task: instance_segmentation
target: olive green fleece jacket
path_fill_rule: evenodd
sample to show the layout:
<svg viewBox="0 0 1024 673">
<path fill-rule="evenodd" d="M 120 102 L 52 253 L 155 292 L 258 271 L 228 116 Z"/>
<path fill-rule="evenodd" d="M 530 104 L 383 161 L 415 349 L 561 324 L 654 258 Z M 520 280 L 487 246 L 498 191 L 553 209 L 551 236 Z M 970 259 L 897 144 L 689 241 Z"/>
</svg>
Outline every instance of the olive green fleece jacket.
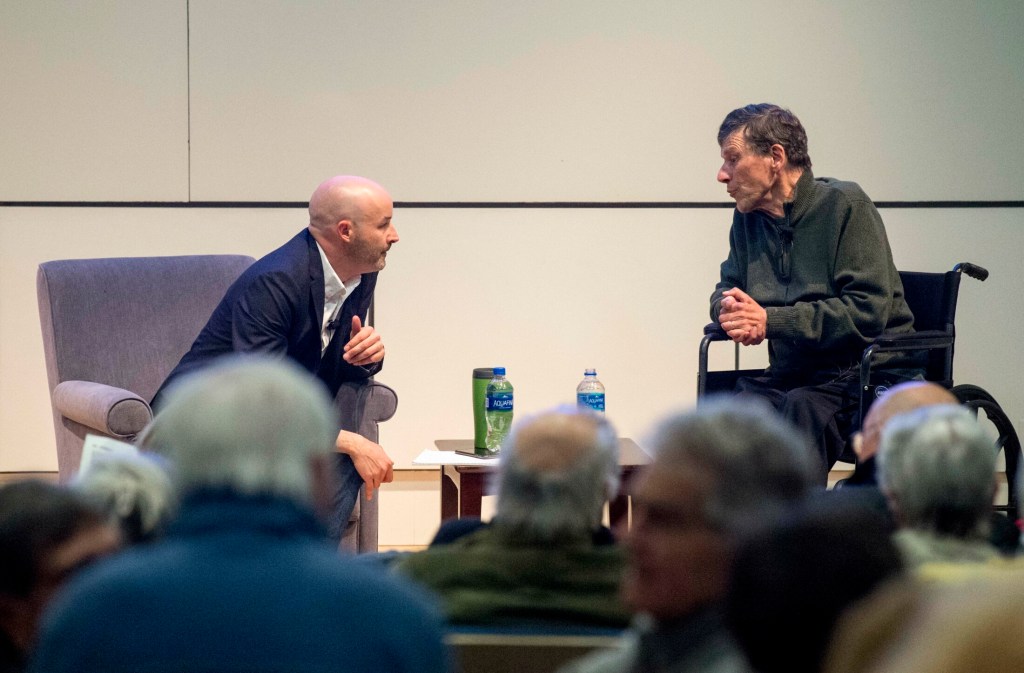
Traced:
<svg viewBox="0 0 1024 673">
<path fill-rule="evenodd" d="M 865 347 L 878 335 L 913 332 L 913 316 L 905 301 L 881 217 L 869 198 L 857 184 L 828 178 L 816 179 L 808 168 L 797 181 L 793 202 L 785 204 L 785 216 L 777 219 L 759 211 L 745 214 L 735 211 L 730 236 L 730 253 L 721 266 L 721 278 L 711 298 L 711 317 L 717 322 L 723 292 L 737 286 L 766 309 L 770 371 L 774 376 L 799 377 L 846 370 L 858 361 Z M 909 364 L 904 358 L 879 358 L 878 363 L 892 367 Z"/>
<path fill-rule="evenodd" d="M 395 565 L 394 570 L 428 588 L 440 597 L 444 612 L 452 623 L 496 625 L 534 620 L 543 620 L 625 628 L 631 615 L 618 598 L 618 589 L 624 567 L 624 554 L 618 545 L 594 545 L 589 535 L 542 544 L 525 544 L 514 539 L 496 523 L 451 542 L 406 556 Z"/>
</svg>

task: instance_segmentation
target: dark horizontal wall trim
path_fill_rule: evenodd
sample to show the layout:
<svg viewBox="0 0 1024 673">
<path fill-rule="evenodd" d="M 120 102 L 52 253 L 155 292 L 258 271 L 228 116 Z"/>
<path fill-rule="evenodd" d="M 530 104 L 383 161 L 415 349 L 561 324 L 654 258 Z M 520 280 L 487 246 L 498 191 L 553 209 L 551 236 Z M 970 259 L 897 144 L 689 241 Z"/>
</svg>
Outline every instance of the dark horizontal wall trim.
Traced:
<svg viewBox="0 0 1024 673">
<path fill-rule="evenodd" d="M 639 201 L 617 202 L 567 201 L 399 201 L 394 204 L 396 208 L 423 209 L 712 209 L 716 208 L 731 209 L 735 205 L 731 202 L 672 201 Z M 244 209 L 250 208 L 277 209 L 307 208 L 308 202 L 273 201 L 25 201 L 0 201 L 0 207 L 99 208 L 211 208 Z M 929 209 L 982 208 L 1024 208 L 1024 200 L 1005 200 L 1001 201 L 878 201 L 874 203 L 878 208 Z"/>
</svg>

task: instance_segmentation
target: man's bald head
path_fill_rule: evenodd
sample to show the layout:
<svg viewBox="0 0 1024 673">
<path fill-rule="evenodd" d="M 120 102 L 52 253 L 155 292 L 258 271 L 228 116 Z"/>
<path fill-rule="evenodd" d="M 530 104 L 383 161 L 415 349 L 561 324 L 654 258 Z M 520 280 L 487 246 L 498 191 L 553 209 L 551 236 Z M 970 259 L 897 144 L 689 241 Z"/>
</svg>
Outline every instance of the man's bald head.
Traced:
<svg viewBox="0 0 1024 673">
<path fill-rule="evenodd" d="M 382 186 L 375 182 L 363 177 L 342 175 L 327 179 L 318 186 L 310 198 L 309 207 L 309 225 L 312 230 L 322 233 L 328 231 L 342 220 L 349 220 L 353 222 L 360 222 L 366 218 L 368 209 L 383 200 L 391 201 L 390 196 Z"/>
<path fill-rule="evenodd" d="M 548 412 L 532 419 L 517 432 L 515 447 L 516 455 L 521 465 L 527 469 L 545 473 L 565 470 L 580 459 L 585 452 L 593 451 L 598 427 L 597 421 L 593 416 L 575 413 Z"/>
<path fill-rule="evenodd" d="M 882 433 L 889 420 L 897 415 L 925 407 L 946 404 L 958 404 L 958 401 L 952 393 L 937 384 L 926 381 L 910 381 L 894 386 L 871 406 L 864 420 L 861 439 L 857 453 L 859 460 L 864 461 L 877 453 Z"/>
<path fill-rule="evenodd" d="M 311 196 L 309 204 L 309 230 L 337 275 L 344 283 L 364 273 L 377 272 L 385 268 L 387 251 L 400 239 L 392 222 L 393 202 L 386 190 L 374 181 L 358 176 L 335 176 L 322 182 Z"/>
</svg>

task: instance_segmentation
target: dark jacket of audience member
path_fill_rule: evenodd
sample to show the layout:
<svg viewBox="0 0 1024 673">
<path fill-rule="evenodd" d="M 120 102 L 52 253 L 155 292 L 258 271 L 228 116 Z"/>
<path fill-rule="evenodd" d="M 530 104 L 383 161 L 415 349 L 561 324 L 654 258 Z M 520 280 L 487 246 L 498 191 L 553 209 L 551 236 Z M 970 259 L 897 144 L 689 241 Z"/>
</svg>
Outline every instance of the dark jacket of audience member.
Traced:
<svg viewBox="0 0 1024 673">
<path fill-rule="evenodd" d="M 844 503 L 822 494 L 765 526 L 741 545 L 734 562 L 727 602 L 727 617 L 731 629 L 753 668 L 760 673 L 818 673 L 837 620 L 850 605 L 868 595 L 886 580 L 897 577 L 902 567 L 899 554 L 891 540 L 885 519 L 878 511 L 849 499 Z"/>
<path fill-rule="evenodd" d="M 336 420 L 325 388 L 291 363 L 253 356 L 227 359 L 186 378 L 169 391 L 166 407 L 154 420 L 148 443 L 170 460 L 181 499 L 180 513 L 163 541 L 135 547 L 76 580 L 49 613 L 31 669 L 43 673 L 131 673 L 277 671 L 316 673 L 333 670 L 406 673 L 447 671 L 448 659 L 442 640 L 440 615 L 421 591 L 337 555 L 315 514 L 329 513 Z"/>
</svg>

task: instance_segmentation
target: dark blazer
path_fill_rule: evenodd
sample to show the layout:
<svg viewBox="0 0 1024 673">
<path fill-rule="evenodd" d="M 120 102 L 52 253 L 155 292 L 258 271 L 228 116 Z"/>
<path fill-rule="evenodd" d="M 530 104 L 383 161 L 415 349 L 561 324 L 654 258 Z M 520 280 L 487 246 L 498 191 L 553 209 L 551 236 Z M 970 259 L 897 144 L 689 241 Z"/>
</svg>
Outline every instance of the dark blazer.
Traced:
<svg viewBox="0 0 1024 673">
<path fill-rule="evenodd" d="M 381 369 L 381 362 L 368 366 L 353 366 L 340 359 L 342 345 L 349 340 L 352 317 L 357 314 L 365 321 L 376 283 L 377 273 L 364 274 L 359 285 L 343 305 L 338 328 L 322 360 L 321 355 L 321 330 L 325 298 L 323 266 L 315 240 L 305 228 L 289 241 L 251 265 L 229 289 L 188 351 L 164 382 L 154 397 L 152 406 L 157 409 L 161 402 L 161 396 L 174 379 L 210 364 L 214 359 L 229 353 L 267 353 L 288 357 L 325 382 L 333 398 L 343 382 L 366 379 Z"/>
</svg>

